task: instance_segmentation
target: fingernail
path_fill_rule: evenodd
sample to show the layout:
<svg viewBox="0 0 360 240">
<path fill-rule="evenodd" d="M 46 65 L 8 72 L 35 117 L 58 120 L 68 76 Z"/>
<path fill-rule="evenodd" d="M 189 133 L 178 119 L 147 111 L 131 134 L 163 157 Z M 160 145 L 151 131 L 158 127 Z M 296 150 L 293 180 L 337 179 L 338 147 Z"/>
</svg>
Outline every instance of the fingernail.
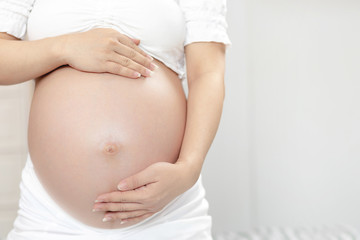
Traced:
<svg viewBox="0 0 360 240">
<path fill-rule="evenodd" d="M 103 199 L 97 199 L 96 201 L 95 199 L 95 203 L 104 202 L 106 201 Z"/>
<path fill-rule="evenodd" d="M 100 209 L 96 208 L 91 210 L 93 211 L 91 212 L 95 212 L 102 211 Z"/>
<path fill-rule="evenodd" d="M 134 77 L 138 78 L 142 75 L 138 72 L 134 72 L 133 75 Z"/>
<path fill-rule="evenodd" d="M 150 69 L 154 71 L 155 70 L 159 68 L 156 64 L 152 63 L 150 65 Z"/>
<path fill-rule="evenodd" d="M 152 61 L 153 61 L 153 57 L 152 57 L 149 55 L 147 55 L 147 59 L 148 58 Z"/>
<path fill-rule="evenodd" d="M 148 77 L 152 76 L 153 72 L 153 71 L 148 70 L 150 69 L 146 69 L 146 76 Z"/>
<path fill-rule="evenodd" d="M 108 217 L 104 217 L 102 221 L 105 222 L 111 221 L 112 219 L 112 217 L 106 216 Z"/>
<path fill-rule="evenodd" d="M 123 182 L 121 183 L 117 186 L 118 190 L 125 190 L 126 188 L 126 184 L 127 183 Z"/>
<path fill-rule="evenodd" d="M 126 220 L 123 220 L 119 223 L 122 224 L 123 224 L 127 222 Z"/>
</svg>

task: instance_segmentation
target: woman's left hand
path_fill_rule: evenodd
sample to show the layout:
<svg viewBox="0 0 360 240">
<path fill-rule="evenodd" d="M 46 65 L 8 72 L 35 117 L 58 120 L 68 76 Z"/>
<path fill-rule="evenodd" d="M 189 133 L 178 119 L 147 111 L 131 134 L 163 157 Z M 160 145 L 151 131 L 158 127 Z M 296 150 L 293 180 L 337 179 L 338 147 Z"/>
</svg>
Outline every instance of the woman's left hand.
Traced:
<svg viewBox="0 0 360 240">
<path fill-rule="evenodd" d="M 138 222 L 150 216 L 164 208 L 169 203 L 192 186 L 196 181 L 199 175 L 200 174 L 191 174 L 186 164 L 178 162 L 174 164 L 166 162 L 156 162 L 140 172 L 121 181 L 118 186 L 119 191 L 116 191 L 100 195 L 95 202 L 94 207 L 98 211 L 102 211 L 106 212 L 103 221 L 120 221 L 120 223 L 130 222 Z"/>
</svg>

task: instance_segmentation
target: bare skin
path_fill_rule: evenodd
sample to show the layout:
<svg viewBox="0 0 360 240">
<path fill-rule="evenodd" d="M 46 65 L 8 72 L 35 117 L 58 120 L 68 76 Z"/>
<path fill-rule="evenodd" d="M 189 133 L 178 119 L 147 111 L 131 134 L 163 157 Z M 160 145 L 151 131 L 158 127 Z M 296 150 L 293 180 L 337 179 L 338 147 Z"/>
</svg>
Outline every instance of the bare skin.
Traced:
<svg viewBox="0 0 360 240">
<path fill-rule="evenodd" d="M 151 77 L 132 79 L 107 73 L 90 73 L 79 71 L 67 66 L 63 66 L 36 80 L 36 86 L 30 112 L 28 136 L 29 150 L 36 172 L 41 182 L 47 191 L 59 205 L 73 217 L 91 226 L 102 228 L 119 228 L 135 224 L 137 220 L 122 225 L 119 221 L 109 222 L 103 222 L 104 212 L 92 212 L 94 201 L 98 195 L 109 192 L 116 191 L 117 183 L 123 179 L 136 173 L 157 162 L 167 162 L 174 163 L 178 158 L 185 127 L 186 113 L 186 101 L 181 83 L 176 74 L 160 62 L 154 60 L 159 67 Z M 143 210 L 139 209 L 134 214 L 138 215 Z"/>
</svg>

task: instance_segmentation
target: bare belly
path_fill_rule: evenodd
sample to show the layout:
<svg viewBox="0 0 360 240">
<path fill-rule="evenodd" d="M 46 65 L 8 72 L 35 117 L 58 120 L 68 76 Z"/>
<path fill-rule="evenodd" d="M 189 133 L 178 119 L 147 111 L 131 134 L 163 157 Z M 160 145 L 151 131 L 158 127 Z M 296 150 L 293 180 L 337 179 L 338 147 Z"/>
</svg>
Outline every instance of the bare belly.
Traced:
<svg viewBox="0 0 360 240">
<path fill-rule="evenodd" d="M 35 171 L 44 187 L 53 199 L 68 213 L 75 218 L 88 225 L 101 228 L 119 228 L 129 225 L 109 222 L 101 222 L 105 212 L 92 212 L 94 201 L 99 194 L 115 191 L 118 183 L 123 179 L 140 171 L 155 162 L 164 161 L 173 163 L 177 160 L 184 132 L 186 116 L 186 100 L 181 83 L 176 74 L 160 62 L 155 60 L 159 67 L 150 78 L 131 79 L 108 73 L 89 73 L 76 70 L 68 66 L 63 66 L 36 80 L 36 84 L 30 111 L 28 134 L 29 153 L 34 164 Z"/>
</svg>

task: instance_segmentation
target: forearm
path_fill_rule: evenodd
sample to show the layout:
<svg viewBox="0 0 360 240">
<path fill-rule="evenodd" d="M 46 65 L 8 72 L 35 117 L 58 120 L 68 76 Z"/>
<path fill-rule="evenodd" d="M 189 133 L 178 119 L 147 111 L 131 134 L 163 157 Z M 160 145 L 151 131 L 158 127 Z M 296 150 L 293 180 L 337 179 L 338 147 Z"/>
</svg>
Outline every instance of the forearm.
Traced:
<svg viewBox="0 0 360 240">
<path fill-rule="evenodd" d="M 186 163 L 190 172 L 191 176 L 195 182 L 199 176 L 204 160 L 216 134 L 221 117 L 224 97 L 225 93 L 224 86 L 223 75 L 216 72 L 209 72 L 205 74 L 202 74 L 200 78 L 190 83 L 189 90 L 187 108 L 187 119 L 184 137 L 179 157 L 178 163 Z"/>
<path fill-rule="evenodd" d="M 9 85 L 16 84 L 30 80 L 45 74 L 62 65 L 64 65 L 64 61 L 60 53 L 62 37 L 51 37 L 33 41 L 23 41 L 0 39 L 0 85 Z"/>
</svg>

